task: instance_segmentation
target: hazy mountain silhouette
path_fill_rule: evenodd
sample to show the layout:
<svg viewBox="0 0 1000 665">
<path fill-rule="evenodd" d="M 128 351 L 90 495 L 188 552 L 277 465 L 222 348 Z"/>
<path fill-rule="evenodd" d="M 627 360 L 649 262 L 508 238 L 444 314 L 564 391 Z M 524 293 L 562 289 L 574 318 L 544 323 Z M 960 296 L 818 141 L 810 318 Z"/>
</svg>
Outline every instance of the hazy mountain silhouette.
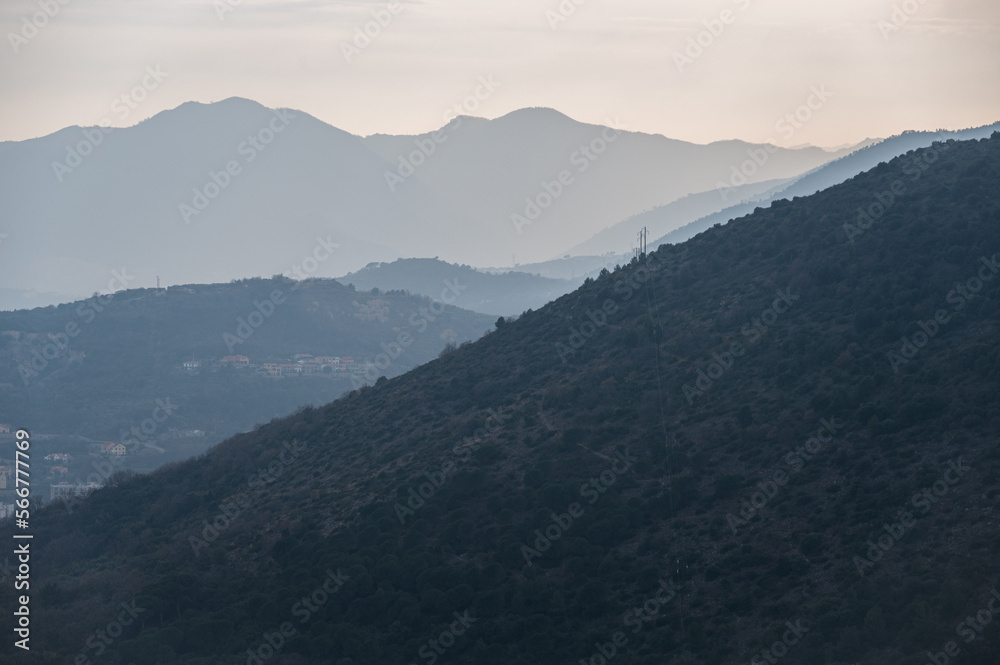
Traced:
<svg viewBox="0 0 1000 665">
<path fill-rule="evenodd" d="M 374 294 L 352 290 L 333 280 L 250 279 L 227 284 L 174 286 L 168 289 L 129 289 L 104 297 L 52 307 L 0 313 L 0 422 L 30 420 L 39 435 L 80 435 L 96 440 L 120 440 L 120 433 L 148 418 L 158 399 L 172 398 L 178 410 L 158 434 L 169 428 L 204 430 L 212 443 L 305 405 L 325 403 L 364 383 L 373 383 L 381 376 L 395 376 L 434 358 L 447 346 L 477 339 L 494 324 L 496 318 L 463 310 L 448 304 L 471 290 L 458 269 L 442 271 L 442 285 L 432 298 L 395 292 Z M 274 378 L 259 375 L 264 364 L 294 364 L 295 353 L 353 359 L 360 376 L 316 368 L 319 374 Z M 254 368 L 220 367 L 220 359 L 233 355 L 246 355 Z M 203 452 L 204 447 L 145 460 L 146 466 Z M 182 368 L 185 361 L 199 361 L 203 367 L 194 372 Z M 399 338 L 402 329 L 410 335 L 401 345 Z M 376 365 L 362 371 L 362 364 L 371 361 Z"/>
<path fill-rule="evenodd" d="M 109 662 L 162 664 L 325 663 L 403 663 L 442 653 L 448 663 L 612 662 L 620 665 L 764 662 L 905 665 L 944 661 L 959 628 L 992 600 L 1000 542 L 998 532 L 1000 324 L 1000 133 L 987 140 L 943 143 L 892 160 L 819 194 L 780 202 L 678 245 L 665 245 L 512 322 L 411 372 L 233 438 L 201 457 L 138 479 L 120 475 L 69 512 L 60 503 L 32 513 L 32 574 L 44 582 L 30 615 L 43 649 L 17 655 L 9 639 L 0 650 L 10 663 L 49 665 L 102 653 Z M 1000 648 L 998 632 L 969 630 L 959 647 L 963 664 L 992 665 Z M 124 605 L 143 610 L 110 644 L 95 640 Z M 0 586 L 0 600 L 15 607 L 13 584 Z M 870 222 L 857 214 L 885 200 Z"/>
<path fill-rule="evenodd" d="M 716 189 L 686 196 L 673 202 L 633 216 L 599 232 L 586 241 L 569 249 L 566 253 L 575 256 L 600 254 L 612 247 L 622 252 L 636 246 L 637 233 L 645 226 L 650 238 L 657 238 L 686 224 L 730 206 L 735 203 L 749 200 L 756 201 L 790 185 L 791 180 L 774 180 L 725 189 Z"/>
<path fill-rule="evenodd" d="M 981 127 L 957 131 L 920 132 L 909 131 L 862 148 L 795 179 L 785 187 L 779 187 L 747 202 L 742 202 L 688 223 L 658 238 L 656 244 L 682 242 L 717 224 L 724 224 L 733 219 L 751 213 L 756 207 L 768 205 L 774 201 L 809 195 L 845 181 L 882 163 L 913 150 L 930 146 L 934 141 L 980 139 L 988 137 L 1000 128 L 1000 122 Z M 740 190 L 723 191 L 723 193 L 737 194 Z"/>
<path fill-rule="evenodd" d="M 308 276 L 333 277 L 377 261 L 424 255 L 477 265 L 504 265 L 515 253 L 521 262 L 544 260 L 592 235 L 609 222 L 714 186 L 753 147 L 738 140 L 702 145 L 579 123 L 548 109 L 525 109 L 491 121 L 459 117 L 433 135 L 357 138 L 298 110 L 271 110 L 249 100 L 234 98 L 211 104 L 187 103 L 133 126 L 105 133 L 98 128 L 69 127 L 45 137 L 0 145 L 0 192 L 10 220 L 2 248 L 9 276 L 6 289 L 84 295 L 104 289 L 114 269 L 129 268 L 143 286 L 154 286 L 157 275 L 168 283 L 217 282 L 259 274 L 284 274 L 312 258 L 319 237 L 341 246 Z M 777 150 L 756 178 L 791 177 L 828 162 L 834 155 L 816 148 Z M 545 204 L 546 186 L 563 192 L 519 234 L 511 215 L 526 214 L 526 197 Z M 403 180 L 401 162 L 420 165 Z M 558 181 L 562 172 L 573 181 L 563 187 Z"/>
<path fill-rule="evenodd" d="M 496 274 L 479 271 L 467 266 L 460 266 L 433 259 L 401 259 L 391 263 L 375 263 L 337 279 L 342 284 L 352 284 L 359 289 L 402 290 L 438 299 L 448 280 L 459 280 L 465 290 L 453 301 L 455 306 L 472 311 L 499 316 L 517 315 L 529 309 L 536 309 L 575 289 L 585 279 L 553 279 L 517 271 Z"/>
</svg>

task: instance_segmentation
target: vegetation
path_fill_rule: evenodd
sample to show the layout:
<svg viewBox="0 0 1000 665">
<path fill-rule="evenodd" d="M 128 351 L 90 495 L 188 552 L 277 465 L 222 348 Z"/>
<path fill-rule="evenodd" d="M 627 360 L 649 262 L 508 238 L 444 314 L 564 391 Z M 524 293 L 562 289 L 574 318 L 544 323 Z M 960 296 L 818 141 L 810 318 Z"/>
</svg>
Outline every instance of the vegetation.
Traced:
<svg viewBox="0 0 1000 665">
<path fill-rule="evenodd" d="M 269 663 L 503 663 L 608 662 L 629 664 L 768 662 L 763 652 L 789 665 L 922 665 L 955 640 L 964 665 L 992 665 L 1000 648 L 995 622 L 967 643 L 955 627 L 986 606 L 999 578 L 1000 447 L 995 434 L 1000 423 L 1000 276 L 990 272 L 1000 247 L 1000 134 L 989 140 L 949 143 L 906 155 L 814 196 L 781 202 L 603 275 L 577 290 L 409 373 L 234 437 L 201 458 L 103 488 L 69 514 L 55 505 L 35 516 L 37 651 L 18 655 L 6 644 L 5 662 L 48 664 L 97 653 L 87 642 L 133 599 L 144 612 L 101 652 L 105 663 L 140 663 Z M 851 242 L 844 228 L 881 199 L 884 210 Z M 441 637 L 466 610 L 476 620 L 459 636 Z M 343 585 L 327 595 L 314 592 L 339 571 Z M 939 309 L 950 317 L 932 328 Z"/>
<path fill-rule="evenodd" d="M 381 373 L 392 377 L 435 357 L 448 342 L 459 343 L 477 338 L 492 325 L 494 318 L 446 306 L 437 316 L 427 313 L 431 300 L 399 293 L 377 294 L 355 292 L 329 279 L 298 282 L 280 277 L 239 280 L 229 284 L 176 286 L 166 290 L 134 289 L 66 305 L 0 313 L 0 422 L 32 423 L 39 433 L 78 434 L 98 440 L 121 440 L 121 434 L 149 418 L 159 399 L 170 398 L 177 409 L 159 429 L 200 429 L 226 437 L 304 405 L 327 403 L 352 388 L 350 378 L 327 375 L 274 380 L 235 367 L 211 368 L 212 362 L 233 354 L 247 355 L 253 363 L 288 363 L 297 352 L 371 360 L 398 339 L 400 331 L 409 331 L 412 340 Z M 202 360 L 205 367 L 197 373 L 183 370 L 182 362 Z M 280 303 L 270 302 L 278 291 Z"/>
</svg>

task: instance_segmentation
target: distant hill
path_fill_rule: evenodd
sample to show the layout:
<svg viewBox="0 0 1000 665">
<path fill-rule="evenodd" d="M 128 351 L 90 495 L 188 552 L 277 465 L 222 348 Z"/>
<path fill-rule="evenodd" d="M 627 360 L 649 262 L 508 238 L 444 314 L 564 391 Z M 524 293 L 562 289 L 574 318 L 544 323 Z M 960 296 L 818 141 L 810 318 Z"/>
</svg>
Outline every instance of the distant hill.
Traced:
<svg viewBox="0 0 1000 665">
<path fill-rule="evenodd" d="M 518 264 L 512 267 L 495 267 L 481 268 L 482 271 L 494 274 L 501 274 L 512 271 L 518 271 L 554 279 L 584 280 L 588 277 L 597 277 L 601 270 L 612 269 L 617 265 L 625 263 L 634 255 L 630 252 L 605 252 L 599 255 L 576 256 L 566 255 L 561 258 L 536 263 Z"/>
<path fill-rule="evenodd" d="M 351 290 L 330 279 L 300 282 L 281 278 L 242 280 L 228 284 L 179 286 L 164 290 L 134 289 L 59 306 L 0 313 L 0 422 L 29 421 L 40 434 L 82 435 L 98 441 L 120 441 L 121 434 L 150 416 L 159 399 L 169 398 L 179 407 L 167 423 L 158 426 L 158 437 L 171 429 L 197 429 L 210 433 L 197 452 L 222 438 L 305 405 L 325 403 L 364 383 L 373 383 L 380 376 L 395 376 L 436 357 L 446 346 L 476 339 L 491 327 L 496 318 L 465 311 L 437 300 L 395 292 L 374 295 Z M 295 364 L 295 354 L 353 359 L 355 364 L 341 372 L 317 367 L 315 375 L 262 376 L 263 364 Z M 256 368 L 242 368 L 219 361 L 231 355 L 244 355 Z M 184 370 L 184 361 L 200 361 L 197 371 Z M 410 335 L 404 349 L 398 342 L 402 333 Z"/>
<path fill-rule="evenodd" d="M 0 646 L 5 664 L 43 665 L 104 657 L 108 662 L 181 665 L 433 663 L 546 665 L 581 661 L 614 665 L 779 663 L 790 665 L 923 665 L 928 662 L 995 665 L 1000 635 L 986 620 L 998 579 L 1000 496 L 1000 263 L 1000 133 L 988 140 L 944 143 L 906 155 L 812 196 L 780 202 L 678 245 L 666 245 L 402 376 L 232 438 L 200 458 L 140 478 L 118 477 L 68 512 L 61 503 L 32 512 L 31 581 L 43 580 L 31 607 L 32 652 L 18 654 L 9 639 Z M 124 605 L 142 609 L 111 641 L 99 639 Z M 0 586 L 3 607 L 18 607 L 12 584 Z"/>
<path fill-rule="evenodd" d="M 639 231 L 645 227 L 650 237 L 657 238 L 698 219 L 731 206 L 736 203 L 763 199 L 789 186 L 791 179 L 769 181 L 729 188 L 715 188 L 709 191 L 689 195 L 675 201 L 635 215 L 601 231 L 586 241 L 567 250 L 566 254 L 581 256 L 600 254 L 610 251 L 623 252 L 637 245 L 636 237 Z"/>
<path fill-rule="evenodd" d="M 724 224 L 731 220 L 750 213 L 759 206 L 766 206 L 774 201 L 809 195 L 845 181 L 884 162 L 917 149 L 930 146 L 934 141 L 984 139 L 1000 128 L 1000 122 L 982 127 L 958 131 L 921 132 L 909 131 L 862 148 L 795 179 L 787 187 L 779 187 L 763 196 L 724 209 L 691 222 L 660 237 L 655 244 L 682 242 L 717 224 Z M 730 194 L 737 194 L 740 190 L 722 190 Z"/>
<path fill-rule="evenodd" d="M 461 308 L 490 315 L 505 316 L 519 314 L 529 309 L 536 309 L 575 289 L 583 282 L 583 276 L 576 280 L 558 280 L 515 271 L 497 274 L 482 272 L 467 266 L 460 266 L 433 259 L 401 259 L 391 263 L 374 263 L 338 279 L 341 284 L 352 284 L 360 290 L 404 290 L 429 297 L 440 297 L 441 292 L 448 288 L 445 284 L 458 280 L 464 289 L 452 304 Z"/>
<path fill-rule="evenodd" d="M 735 140 L 702 146 L 657 136 L 580 123 L 549 109 L 525 109 L 494 120 L 457 118 L 433 133 L 417 136 L 354 136 L 298 110 L 266 108 L 247 99 L 231 98 L 213 104 L 187 103 L 128 128 L 69 127 L 42 138 L 0 144 L 0 195 L 8 218 L 0 254 L 8 273 L 4 287 L 15 291 L 66 294 L 82 298 L 105 287 L 112 270 L 128 267 L 141 284 L 217 283 L 251 274 L 296 276 L 293 271 L 309 264 L 309 277 L 333 277 L 400 257 L 429 256 L 481 266 L 544 260 L 582 241 L 613 221 L 714 186 L 755 147 Z M 753 180 L 793 177 L 816 167 L 837 156 L 818 148 L 778 149 Z M 515 224 L 512 215 L 528 216 L 530 225 Z"/>
</svg>

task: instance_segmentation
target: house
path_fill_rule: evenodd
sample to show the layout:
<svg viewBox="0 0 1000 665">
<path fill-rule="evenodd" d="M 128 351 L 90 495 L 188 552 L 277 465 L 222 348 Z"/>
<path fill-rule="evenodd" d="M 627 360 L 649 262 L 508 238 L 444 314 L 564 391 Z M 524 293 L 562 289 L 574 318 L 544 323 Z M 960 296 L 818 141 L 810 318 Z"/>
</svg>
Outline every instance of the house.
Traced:
<svg viewBox="0 0 1000 665">
<path fill-rule="evenodd" d="M 280 365 L 272 363 L 265 363 L 263 367 L 266 373 L 270 376 L 274 377 L 278 377 L 282 376 L 282 370 Z"/>
<path fill-rule="evenodd" d="M 184 369 L 190 371 L 194 371 L 199 370 L 201 366 L 201 362 L 196 360 L 186 361 L 182 364 Z"/>
<path fill-rule="evenodd" d="M 282 372 L 282 374 L 301 373 L 302 369 L 300 365 L 294 364 L 280 364 L 279 366 Z"/>
<path fill-rule="evenodd" d="M 295 354 L 292 359 L 298 362 L 303 362 L 314 357 L 310 354 Z"/>
<path fill-rule="evenodd" d="M 11 474 L 12 476 L 11 468 L 7 466 L 0 466 L 0 489 L 6 489 L 11 483 Z"/>
<path fill-rule="evenodd" d="M 67 467 L 63 466 L 53 466 L 50 470 L 50 474 L 53 475 L 63 476 L 67 475 L 69 471 Z"/>
<path fill-rule="evenodd" d="M 308 374 L 315 374 L 321 372 L 322 366 L 316 363 L 302 363 L 300 366 L 303 373 Z"/>
<path fill-rule="evenodd" d="M 249 366 L 250 362 L 248 357 L 243 355 L 232 355 L 221 358 L 220 362 L 224 364 L 231 364 L 238 367 L 245 367 Z"/>
<path fill-rule="evenodd" d="M 312 360 L 316 363 L 321 365 L 334 364 L 335 360 L 339 364 L 339 358 L 335 358 L 330 356 L 317 356 Z"/>
<path fill-rule="evenodd" d="M 91 482 L 82 484 L 60 483 L 51 485 L 50 490 L 50 499 L 53 500 L 63 498 L 67 498 L 84 496 L 94 490 L 99 489 L 100 485 L 97 483 Z"/>
<path fill-rule="evenodd" d="M 58 453 L 51 453 L 53 454 L 46 455 L 44 459 L 47 461 L 62 461 L 66 462 L 72 459 L 72 456 L 68 454 Z"/>
<path fill-rule="evenodd" d="M 108 455 L 116 455 L 118 456 L 125 455 L 127 451 L 126 447 L 122 443 L 106 442 L 100 445 L 100 453 Z"/>
</svg>

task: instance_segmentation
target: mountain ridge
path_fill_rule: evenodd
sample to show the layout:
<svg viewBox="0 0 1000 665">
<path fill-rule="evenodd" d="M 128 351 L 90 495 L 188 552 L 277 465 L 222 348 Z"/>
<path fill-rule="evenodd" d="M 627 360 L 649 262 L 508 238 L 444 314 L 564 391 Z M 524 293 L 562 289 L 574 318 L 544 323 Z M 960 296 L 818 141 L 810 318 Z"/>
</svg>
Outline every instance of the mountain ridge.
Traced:
<svg viewBox="0 0 1000 665">
<path fill-rule="evenodd" d="M 137 479 L 121 478 L 75 507 L 72 520 L 56 505 L 34 515 L 40 576 L 51 575 L 37 635 L 53 653 L 12 656 L 19 663 L 43 663 L 89 651 L 85 639 L 120 602 L 135 597 L 148 614 L 105 650 L 124 661 L 231 664 L 247 662 L 305 595 L 342 571 L 346 583 L 269 652 L 279 664 L 407 662 L 465 610 L 476 622 L 446 650 L 449 662 L 533 664 L 614 654 L 621 664 L 745 662 L 781 652 L 789 665 L 918 665 L 954 636 L 954 625 L 985 602 L 998 550 L 1000 448 L 996 443 L 1000 318 L 1000 198 L 1000 139 L 946 143 L 916 152 L 928 166 L 852 244 L 845 226 L 907 173 L 901 157 L 814 196 L 784 201 L 590 279 L 579 289 L 407 374 L 226 441 L 204 457 Z M 990 665 L 999 639 L 990 632 L 962 647 L 963 663 Z M 918 502 L 948 477 L 935 504 Z M 894 369 L 890 354 L 902 349 L 909 361 Z M 284 442 L 301 455 L 281 462 Z M 955 307 L 956 284 L 972 288 Z"/>
</svg>

